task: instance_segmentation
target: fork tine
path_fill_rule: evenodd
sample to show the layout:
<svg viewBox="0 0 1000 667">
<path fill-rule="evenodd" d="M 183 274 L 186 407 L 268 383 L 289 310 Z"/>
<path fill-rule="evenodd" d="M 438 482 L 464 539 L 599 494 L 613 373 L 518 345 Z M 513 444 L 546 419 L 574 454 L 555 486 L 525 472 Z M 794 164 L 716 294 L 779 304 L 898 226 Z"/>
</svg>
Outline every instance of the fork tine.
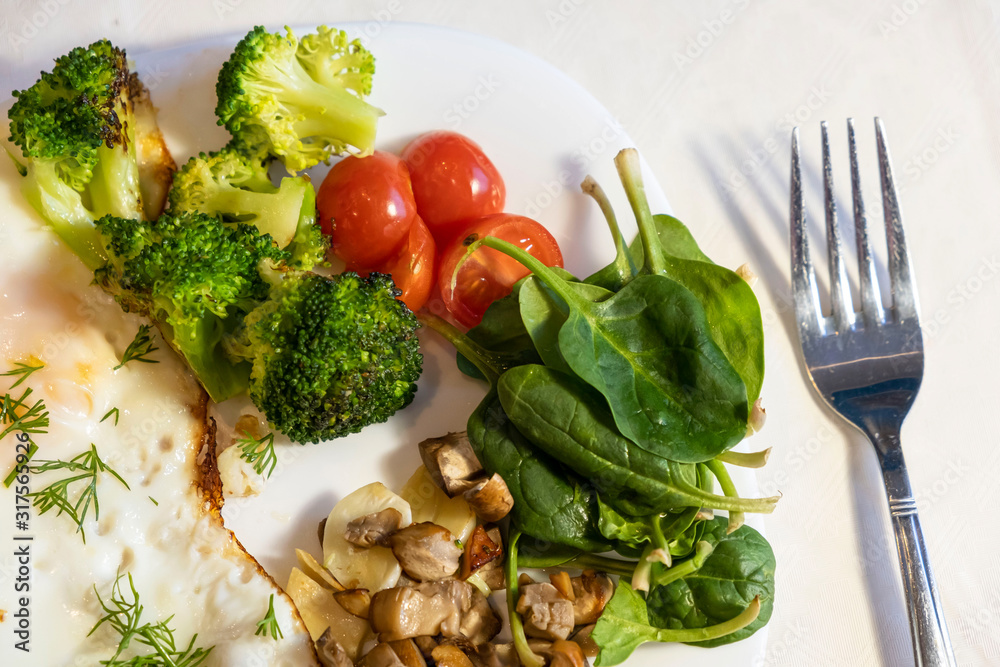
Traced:
<svg viewBox="0 0 1000 667">
<path fill-rule="evenodd" d="M 860 295 L 861 309 L 865 323 L 870 326 L 876 325 L 884 321 L 884 316 L 871 246 L 868 234 L 867 220 L 861 191 L 859 170 L 853 119 L 849 118 L 847 122 L 848 131 L 850 164 L 856 238 L 860 270 Z"/>
<path fill-rule="evenodd" d="M 854 322 L 853 304 L 845 266 L 841 253 L 841 238 L 837 220 L 833 189 L 833 180 L 827 122 L 823 121 L 821 125 L 825 210 L 831 293 L 831 308 L 835 329 L 841 331 L 848 329 Z"/>
<path fill-rule="evenodd" d="M 889 258 L 889 271 L 893 308 L 898 320 L 918 317 L 916 290 L 912 275 L 912 269 L 905 239 L 893 173 L 884 134 L 885 130 L 880 118 L 875 118 L 877 139 L 888 254 Z"/>
<path fill-rule="evenodd" d="M 810 258 L 808 241 L 805 226 L 804 201 L 801 180 L 801 164 L 799 146 L 799 132 L 797 127 L 792 131 L 790 200 L 791 238 L 791 262 L 793 295 L 800 336 L 813 335 L 822 335 L 823 331 L 821 310 L 815 274 Z"/>
</svg>

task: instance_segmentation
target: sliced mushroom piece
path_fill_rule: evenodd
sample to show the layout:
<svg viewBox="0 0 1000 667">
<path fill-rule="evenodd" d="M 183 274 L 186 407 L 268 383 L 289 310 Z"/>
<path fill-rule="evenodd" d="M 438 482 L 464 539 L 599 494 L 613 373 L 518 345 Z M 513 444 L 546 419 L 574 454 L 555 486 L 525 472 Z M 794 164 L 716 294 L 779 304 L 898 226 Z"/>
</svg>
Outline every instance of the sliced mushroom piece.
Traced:
<svg viewBox="0 0 1000 667">
<path fill-rule="evenodd" d="M 420 650 L 412 639 L 406 639 L 397 641 L 389 642 L 389 645 L 406 667 L 426 667 L 426 661 Z"/>
<path fill-rule="evenodd" d="M 486 531 L 488 538 L 497 546 L 498 554 L 496 558 L 488 561 L 475 572 L 492 591 L 503 590 L 506 588 L 506 580 L 503 566 L 505 559 L 503 548 L 502 536 L 498 527 L 494 526 Z"/>
<path fill-rule="evenodd" d="M 442 437 L 423 440 L 418 446 L 422 460 L 437 485 L 451 497 L 459 495 L 475 484 L 475 480 L 483 475 L 483 468 L 470 445 L 466 432 L 454 432 Z"/>
<path fill-rule="evenodd" d="M 348 542 L 363 548 L 369 548 L 373 546 L 388 546 L 388 538 L 394 533 L 400 529 L 403 518 L 401 513 L 393 507 L 389 507 L 377 512 L 371 513 L 348 522 L 345 530 L 344 537 Z"/>
<path fill-rule="evenodd" d="M 580 576 L 571 578 L 572 587 L 575 597 L 573 604 L 574 621 L 576 625 L 584 625 L 596 622 L 613 593 L 614 585 L 610 577 L 602 573 L 598 574 L 591 570 L 587 570 Z"/>
<path fill-rule="evenodd" d="M 520 667 L 520 661 L 513 643 L 503 643 L 499 644 L 487 643 L 478 647 L 477 653 L 473 658 L 473 662 L 479 667 Z"/>
<path fill-rule="evenodd" d="M 478 482 L 466 491 L 463 496 L 478 516 L 485 522 L 496 522 L 505 517 L 511 510 L 513 506 L 513 498 L 504 480 L 497 472 L 496 473 L 489 478 Z"/>
<path fill-rule="evenodd" d="M 490 536 L 484 527 L 480 525 L 475 528 L 465 545 L 462 563 L 462 578 L 466 579 L 472 574 L 478 571 L 485 565 L 501 556 L 502 552 L 499 546 Z"/>
<path fill-rule="evenodd" d="M 587 667 L 587 662 L 581 647 L 573 641 L 565 640 L 558 640 L 552 643 L 552 656 L 549 663 L 549 667 Z"/>
<path fill-rule="evenodd" d="M 335 592 L 343 591 L 345 587 L 308 552 L 300 549 L 296 549 L 296 554 L 300 569 L 322 587 Z"/>
<path fill-rule="evenodd" d="M 353 615 L 363 619 L 368 619 L 371 600 L 371 595 L 367 589 L 351 589 L 334 593 L 334 598 L 345 610 Z"/>
<path fill-rule="evenodd" d="M 407 667 L 388 643 L 380 642 L 364 655 L 358 664 L 358 667 Z"/>
<path fill-rule="evenodd" d="M 325 667 L 354 667 L 354 664 L 343 647 L 337 640 L 332 637 L 330 628 L 327 628 L 321 636 L 316 640 L 315 645 L 316 650 L 320 663 Z"/>
<path fill-rule="evenodd" d="M 524 587 L 515 609 L 522 617 L 526 635 L 549 640 L 566 639 L 574 626 L 573 603 L 561 596 L 557 589 L 549 583 L 534 583 Z"/>
<path fill-rule="evenodd" d="M 432 657 L 438 667 L 474 667 L 473 663 L 465 653 L 457 646 L 441 644 L 433 650 Z"/>
<path fill-rule="evenodd" d="M 412 638 L 415 644 L 425 658 L 430 658 L 432 654 L 433 649 L 438 646 L 438 642 L 436 638 L 432 636 L 420 636 Z"/>
<path fill-rule="evenodd" d="M 596 658 L 600 650 L 598 644 L 593 639 L 591 635 L 595 627 L 595 623 L 591 623 L 582 627 L 572 635 L 571 639 L 578 644 L 586 657 L 591 658 Z"/>
<path fill-rule="evenodd" d="M 379 634 L 381 641 L 391 641 L 426 636 L 443 635 L 448 638 L 463 635 L 477 645 L 487 642 L 499 633 L 500 621 L 485 598 L 471 585 L 461 580 L 450 580 L 417 584 L 412 587 L 397 587 L 376 593 L 372 599 L 369 616 L 373 630 Z"/>
<path fill-rule="evenodd" d="M 456 539 L 449 530 L 432 523 L 424 522 L 409 526 L 394 533 L 389 537 L 388 544 L 404 572 L 413 579 L 423 582 L 440 580 L 454 575 L 459 567 L 462 550 L 456 543 Z"/>
</svg>

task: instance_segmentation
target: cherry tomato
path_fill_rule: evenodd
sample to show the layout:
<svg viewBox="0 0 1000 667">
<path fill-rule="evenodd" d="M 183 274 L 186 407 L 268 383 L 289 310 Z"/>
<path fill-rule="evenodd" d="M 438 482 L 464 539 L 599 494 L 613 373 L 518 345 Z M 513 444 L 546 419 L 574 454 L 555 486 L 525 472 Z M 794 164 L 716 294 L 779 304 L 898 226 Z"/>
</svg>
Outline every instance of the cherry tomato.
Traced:
<svg viewBox="0 0 1000 667">
<path fill-rule="evenodd" d="M 456 268 L 466 255 L 467 247 L 463 241 L 473 233 L 479 237 L 492 236 L 508 241 L 524 249 L 547 265 L 563 267 L 562 254 L 553 236 L 539 223 L 529 218 L 511 214 L 495 214 L 477 220 L 467 229 L 465 234 L 443 250 L 438 278 L 442 299 L 445 306 L 458 322 L 470 328 L 478 324 L 489 305 L 495 300 L 509 294 L 514 284 L 530 271 L 514 259 L 492 248 L 480 247 L 462 263 L 453 286 L 452 278 Z"/>
<path fill-rule="evenodd" d="M 505 203 L 505 185 L 498 171 L 479 146 L 461 134 L 440 130 L 421 135 L 403 149 L 402 158 L 409 168 L 418 211 L 439 244 L 444 245 L 463 232 L 465 227 L 475 219 L 502 211 Z"/>
<path fill-rule="evenodd" d="M 413 313 L 421 309 L 427 301 L 434 285 L 435 277 L 436 246 L 433 238 L 424 222 L 418 216 L 414 221 L 403 244 L 395 253 L 376 265 L 365 269 L 359 269 L 348 266 L 348 270 L 353 270 L 363 276 L 372 271 L 390 274 L 393 280 L 402 293 L 399 297 Z"/>
<path fill-rule="evenodd" d="M 405 163 L 399 158 L 389 153 L 375 151 L 372 155 L 361 158 L 352 156 L 343 159 L 331 168 L 317 194 L 317 213 L 322 230 L 331 237 L 331 251 L 348 264 L 370 266 L 394 253 L 401 245 L 417 214 L 409 175 Z"/>
</svg>

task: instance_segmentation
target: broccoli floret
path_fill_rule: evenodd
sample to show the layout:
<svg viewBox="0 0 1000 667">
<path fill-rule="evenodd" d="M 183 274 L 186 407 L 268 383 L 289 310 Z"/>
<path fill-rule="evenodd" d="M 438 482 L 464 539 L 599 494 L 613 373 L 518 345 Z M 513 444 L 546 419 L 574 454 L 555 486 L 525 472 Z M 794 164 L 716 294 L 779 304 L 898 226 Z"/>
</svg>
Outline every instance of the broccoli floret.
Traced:
<svg viewBox="0 0 1000 667">
<path fill-rule="evenodd" d="M 315 193 L 308 176 L 284 177 L 276 188 L 267 174 L 267 161 L 259 156 L 248 157 L 234 148 L 228 147 L 220 151 L 193 157 L 175 174 L 169 197 L 170 212 L 195 211 L 218 217 L 228 223 L 242 223 L 254 225 L 263 234 L 269 234 L 279 247 L 288 249 L 291 256 L 288 264 L 294 268 L 309 269 L 323 261 L 327 250 L 326 238 L 315 223 Z"/>
<path fill-rule="evenodd" d="M 419 325 L 411 312 L 396 297 L 399 293 L 388 275 L 373 273 L 365 280 L 353 272 L 327 277 L 312 273 L 290 272 L 271 292 L 269 299 L 246 316 L 243 327 L 228 340 L 227 349 L 235 359 L 251 361 L 250 397 L 273 426 L 297 442 L 317 442 L 357 432 L 367 425 L 383 421 L 412 401 L 422 364 L 416 333 Z"/>
<path fill-rule="evenodd" d="M 326 161 L 333 155 L 348 152 L 364 155 L 373 151 L 377 120 L 384 113 L 362 99 L 370 92 L 375 59 L 357 40 L 349 41 L 344 32 L 324 27 L 299 41 L 288 27 L 285 35 L 269 33 L 258 25 L 239 42 L 229 60 L 222 66 L 217 83 L 217 116 L 238 141 L 251 146 L 261 146 L 280 159 L 290 171 L 296 172 Z"/>
<path fill-rule="evenodd" d="M 268 297 L 271 285 L 262 278 L 261 267 L 269 261 L 279 263 L 288 259 L 288 253 L 277 248 L 270 236 L 260 234 L 253 225 L 223 223 L 219 218 L 201 213 L 164 214 L 153 223 L 110 216 L 101 218 L 95 222 L 109 260 L 95 271 L 95 281 L 116 299 L 125 311 L 144 315 L 155 322 L 168 342 L 185 358 L 214 401 L 220 401 L 243 392 L 247 389 L 250 368 L 248 364 L 234 364 L 224 354 L 220 346 L 223 337 L 237 327 L 243 316 Z"/>
<path fill-rule="evenodd" d="M 125 53 L 104 39 L 86 47 L 80 47 L 57 59 L 51 73 L 44 73 L 30 89 L 12 92 L 16 100 L 9 111 L 11 139 L 21 150 L 27 164 L 21 165 L 24 195 L 42 217 L 91 270 L 103 264 L 105 258 L 93 221 L 104 214 L 127 218 L 143 218 L 143 212 L 134 137 L 135 125 L 129 91 L 129 73 Z"/>
</svg>

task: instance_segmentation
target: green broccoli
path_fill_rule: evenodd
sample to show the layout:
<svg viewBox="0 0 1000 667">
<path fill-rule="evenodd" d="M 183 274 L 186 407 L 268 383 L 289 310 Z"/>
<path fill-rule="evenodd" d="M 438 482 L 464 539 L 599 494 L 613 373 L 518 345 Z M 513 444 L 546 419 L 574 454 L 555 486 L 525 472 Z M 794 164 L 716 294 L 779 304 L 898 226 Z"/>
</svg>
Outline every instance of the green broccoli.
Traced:
<svg viewBox="0 0 1000 667">
<path fill-rule="evenodd" d="M 364 155 L 373 151 L 377 120 L 384 113 L 364 100 L 370 91 L 375 59 L 357 40 L 349 41 L 344 32 L 324 27 L 299 41 L 288 27 L 285 35 L 269 33 L 258 25 L 239 42 L 230 58 L 221 68 L 216 87 L 218 101 L 216 111 L 219 120 L 244 146 L 256 146 L 278 157 L 290 171 L 296 172 L 326 161 L 333 155 L 348 152 Z"/>
<path fill-rule="evenodd" d="M 263 277 L 261 268 L 269 261 L 278 264 L 288 259 L 289 253 L 277 248 L 270 236 L 260 234 L 253 225 L 225 224 L 217 217 L 195 212 L 163 215 L 153 223 L 110 216 L 101 218 L 95 222 L 109 260 L 95 271 L 95 282 L 112 295 L 124 310 L 144 315 L 156 323 L 167 341 L 185 358 L 212 398 L 219 401 L 245 392 L 251 367 L 247 364 L 235 364 L 225 357 L 220 346 L 224 336 L 236 328 L 244 315 L 269 296 L 270 285 Z"/>
<path fill-rule="evenodd" d="M 272 183 L 267 172 L 269 157 L 248 156 L 238 149 L 228 147 L 222 150 L 193 157 L 175 174 L 169 197 L 170 212 L 195 211 L 219 217 L 225 222 L 252 224 L 263 234 L 269 234 L 279 247 L 288 250 L 291 256 L 288 263 L 290 267 L 307 270 L 324 261 L 328 242 L 315 222 L 315 192 L 308 176 L 284 177 L 276 188 Z"/>
<path fill-rule="evenodd" d="M 26 198 L 45 220 L 91 270 L 104 264 L 104 252 L 92 222 L 103 215 L 131 218 L 143 218 L 134 133 L 135 124 L 129 92 L 129 71 L 124 52 L 104 39 L 85 47 L 80 47 L 57 59 L 51 73 L 44 73 L 30 89 L 12 92 L 16 100 L 9 112 L 11 141 L 21 148 L 26 164 L 19 164 L 23 177 L 22 188 Z"/>
<path fill-rule="evenodd" d="M 226 348 L 234 359 L 251 361 L 250 395 L 256 406 L 265 414 L 272 426 L 298 442 L 316 442 L 356 432 L 365 426 L 385 420 L 412 400 L 421 370 L 422 357 L 418 351 L 416 318 L 396 297 L 399 293 L 388 275 L 373 273 L 365 280 L 350 272 L 328 278 L 314 273 L 290 272 L 272 291 L 268 299 L 247 315 L 241 328 L 227 339 Z"/>
</svg>

